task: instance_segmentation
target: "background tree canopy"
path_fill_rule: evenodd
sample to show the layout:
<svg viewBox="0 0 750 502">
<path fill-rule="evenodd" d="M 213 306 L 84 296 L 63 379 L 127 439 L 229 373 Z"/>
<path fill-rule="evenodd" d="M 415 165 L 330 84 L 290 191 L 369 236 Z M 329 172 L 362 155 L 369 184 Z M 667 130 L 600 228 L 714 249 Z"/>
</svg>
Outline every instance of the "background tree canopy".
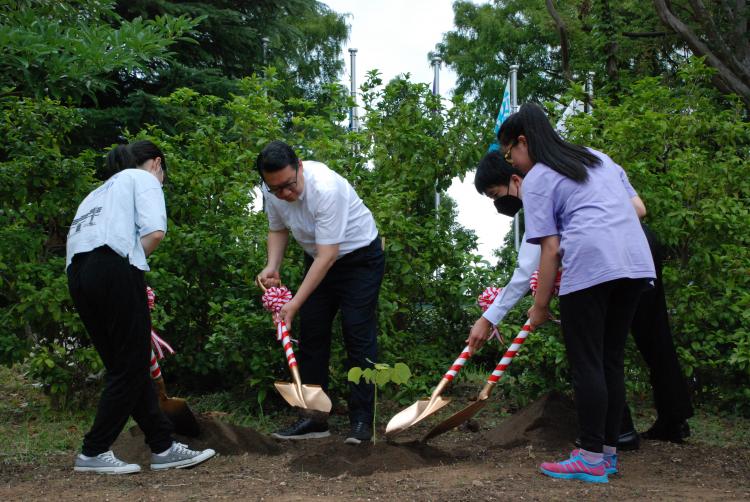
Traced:
<svg viewBox="0 0 750 502">
<path fill-rule="evenodd" d="M 265 263 L 266 218 L 255 207 L 253 159 L 268 141 L 281 138 L 297 148 L 302 158 L 323 161 L 348 178 L 371 209 L 386 240 L 387 269 L 380 301 L 380 360 L 407 362 L 416 375 L 395 398 L 408 400 L 425 393 L 457 353 L 478 310 L 474 298 L 485 286 L 503 284 L 514 264 L 514 251 L 506 244 L 495 267 L 475 256 L 475 235 L 456 223 L 456 207 L 448 197 L 436 211 L 432 195 L 475 166 L 487 146 L 509 64 L 519 61 L 519 100 L 565 103 L 582 90 L 572 82 L 591 69 L 597 72 L 595 114 L 574 119 L 569 128 L 574 139 L 605 151 L 626 168 L 649 208 L 649 223 L 671 249 L 665 275 L 680 354 L 704 401 L 749 412 L 750 346 L 747 165 L 750 146 L 745 96 L 728 96 L 725 71 L 693 58 L 693 44 L 663 24 L 656 10 L 636 2 L 502 1 L 481 5 L 461 1 L 454 3 L 456 27 L 437 50 L 459 74 L 458 93 L 449 105 L 432 95 L 427 87 L 401 76 L 384 85 L 374 70 L 362 88 L 364 107 L 361 132 L 349 132 L 344 126 L 349 97 L 337 82 L 342 68 L 340 48 L 348 33 L 342 17 L 315 0 L 202 2 L 82 0 L 55 2 L 25 0 L 0 4 L 0 193 L 0 363 L 22 363 L 56 400 L 69 403 L 102 367 L 69 300 L 63 268 L 66 231 L 79 201 L 107 174 L 101 170 L 103 155 L 117 141 L 148 137 L 158 143 L 169 157 L 170 171 L 165 191 L 170 222 L 167 238 L 154 257 L 147 279 L 159 295 L 153 325 L 179 352 L 165 362 L 165 374 L 191 391 L 234 387 L 263 402 L 285 366 L 252 279 Z M 545 326 L 529 339 L 503 388 L 523 402 L 550 388 L 568 389 L 564 352 L 556 326 Z M 301 281 L 303 252 L 294 244 L 288 251 L 282 279 L 294 289 Z M 710 17 L 744 58 L 736 19 L 713 9 Z M 631 391 L 647 393 L 648 381 L 635 355 L 628 378 Z M 510 336 L 522 324 L 529 300 L 524 300 L 508 317 L 501 330 Z M 334 348 L 333 387 L 342 390 L 346 380 L 340 346 Z M 474 360 L 489 369 L 502 349 L 490 345 Z M 722 59 L 727 51 L 707 34 L 701 40 Z M 673 1 L 670 8 L 684 18 L 689 6 Z M 688 23 L 694 33 L 707 28 L 691 18 Z"/>
</svg>

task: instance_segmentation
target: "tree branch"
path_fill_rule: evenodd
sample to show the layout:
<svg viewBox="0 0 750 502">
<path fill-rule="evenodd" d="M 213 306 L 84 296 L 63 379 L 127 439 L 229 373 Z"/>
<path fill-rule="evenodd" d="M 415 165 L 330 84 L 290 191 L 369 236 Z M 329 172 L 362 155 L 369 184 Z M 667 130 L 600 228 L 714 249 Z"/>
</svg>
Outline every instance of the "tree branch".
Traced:
<svg viewBox="0 0 750 502">
<path fill-rule="evenodd" d="M 621 35 L 630 38 L 651 38 L 664 37 L 671 34 L 663 31 L 653 31 L 651 32 L 621 32 Z"/>
<path fill-rule="evenodd" d="M 704 56 L 708 64 L 716 69 L 729 90 L 739 95 L 748 106 L 750 106 L 750 86 L 737 75 L 699 38 L 694 31 L 681 20 L 675 16 L 667 5 L 665 0 L 653 0 L 656 11 L 663 23 L 672 29 L 683 38 L 690 48 L 692 52 L 698 56 Z"/>
<path fill-rule="evenodd" d="M 570 52 L 567 29 L 566 25 L 555 8 L 552 0 L 546 0 L 546 4 L 547 10 L 554 22 L 558 30 L 560 38 L 563 73 L 568 80 L 572 80 L 572 76 L 570 68 Z"/>
</svg>

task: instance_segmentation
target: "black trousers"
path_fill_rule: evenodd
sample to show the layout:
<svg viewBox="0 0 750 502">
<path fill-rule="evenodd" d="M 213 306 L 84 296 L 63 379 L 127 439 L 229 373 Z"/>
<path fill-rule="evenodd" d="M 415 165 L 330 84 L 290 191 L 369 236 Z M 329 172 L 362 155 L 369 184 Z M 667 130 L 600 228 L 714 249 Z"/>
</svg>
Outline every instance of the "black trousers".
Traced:
<svg viewBox="0 0 750 502">
<path fill-rule="evenodd" d="M 683 374 L 674 345 L 668 317 L 664 288 L 662 280 L 663 253 L 661 245 L 653 233 L 644 224 L 643 229 L 649 243 L 657 275 L 653 287 L 645 291 L 642 295 L 632 321 L 631 331 L 635 342 L 649 369 L 658 420 L 666 424 L 679 423 L 693 416 L 693 411 L 688 386 Z M 629 410 L 626 405 L 623 418 L 623 433 L 634 429 Z"/>
<path fill-rule="evenodd" d="M 145 439 L 153 452 L 162 452 L 170 447 L 172 426 L 159 407 L 157 394 L 149 373 L 150 349 L 150 319 L 145 290 L 144 273 L 131 265 L 108 247 L 104 246 L 92 251 L 75 255 L 67 271 L 70 294 L 88 333 L 105 366 L 105 385 L 99 401 L 96 416 L 91 429 L 84 437 L 82 453 L 90 457 L 108 451 L 126 424 L 131 415 L 145 434 Z"/>
<path fill-rule="evenodd" d="M 641 294 L 649 283 L 643 279 L 618 279 L 596 285 L 586 289 L 560 296 L 561 325 L 572 375 L 579 426 L 579 436 L 582 448 L 594 452 L 602 452 L 604 444 L 616 446 L 625 400 L 624 372 L 623 365 L 625 340 Z"/>
<path fill-rule="evenodd" d="M 332 324 L 337 311 L 341 311 L 342 329 L 347 356 L 346 369 L 353 367 L 373 367 L 369 361 L 377 362 L 377 320 L 376 311 L 379 293 L 384 271 L 385 260 L 380 240 L 378 236 L 369 245 L 354 251 L 338 259 L 328 272 L 323 280 L 300 309 L 300 332 L 298 358 L 302 382 L 310 384 L 318 384 L 327 390 L 328 382 Z M 356 385 L 349 383 L 350 396 L 348 400 L 350 421 L 371 423 L 373 418 L 374 386 L 362 381 Z M 305 259 L 306 271 L 311 266 L 313 258 L 306 254 Z"/>
</svg>

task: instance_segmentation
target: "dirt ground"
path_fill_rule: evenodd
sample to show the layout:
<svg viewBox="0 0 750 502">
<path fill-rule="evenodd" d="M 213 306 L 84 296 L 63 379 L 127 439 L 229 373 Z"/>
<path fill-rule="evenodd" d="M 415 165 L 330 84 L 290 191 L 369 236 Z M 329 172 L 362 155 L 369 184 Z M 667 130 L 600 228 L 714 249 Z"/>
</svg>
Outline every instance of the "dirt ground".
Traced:
<svg viewBox="0 0 750 502">
<path fill-rule="evenodd" d="M 638 451 L 621 453 L 621 472 L 604 485 L 550 479 L 537 472 L 540 461 L 561 459 L 571 449 L 575 431 L 571 406 L 555 395 L 536 402 L 492 428 L 482 427 L 481 414 L 472 426 L 451 431 L 424 444 L 418 440 L 437 420 L 413 427 L 390 442 L 380 441 L 373 445 L 352 446 L 343 444 L 345 429 L 333 428 L 331 438 L 298 442 L 277 442 L 251 429 L 225 424 L 217 416 L 202 416 L 203 436 L 188 443 L 196 447 L 213 446 L 220 454 L 194 469 L 153 472 L 147 471 L 148 454 L 139 429 L 124 431 L 114 446 L 115 453 L 129 461 L 140 461 L 147 469 L 139 474 L 120 477 L 73 473 L 73 454 L 54 458 L 49 466 L 0 466 L 0 501 L 32 500 L 173 501 L 213 499 L 298 501 L 311 499 L 330 500 L 560 500 L 609 498 L 613 500 L 750 500 L 750 448 L 734 449 L 709 447 L 694 439 L 683 446 L 645 440 Z"/>
</svg>

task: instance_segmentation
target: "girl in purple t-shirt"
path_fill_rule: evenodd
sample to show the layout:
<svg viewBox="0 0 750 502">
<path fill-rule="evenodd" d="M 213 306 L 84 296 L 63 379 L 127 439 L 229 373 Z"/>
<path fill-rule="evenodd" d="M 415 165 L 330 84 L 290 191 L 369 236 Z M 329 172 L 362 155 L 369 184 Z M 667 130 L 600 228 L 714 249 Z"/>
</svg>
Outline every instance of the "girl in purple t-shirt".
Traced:
<svg viewBox="0 0 750 502">
<path fill-rule="evenodd" d="M 562 330 L 572 375 L 582 448 L 573 451 L 568 461 L 541 463 L 541 472 L 552 477 L 607 483 L 607 475 L 617 472 L 616 446 L 625 398 L 623 362 L 625 340 L 641 293 L 655 275 L 649 247 L 631 202 L 632 197 L 622 180 L 623 170 L 605 154 L 564 141 L 554 130 L 542 109 L 535 104 L 526 104 L 502 124 L 498 136 L 505 158 L 526 175 L 521 189 L 521 177 L 509 181 L 508 195 L 516 194 L 523 201 L 527 241 L 541 246 L 538 288 L 534 304 L 528 313 L 533 328 L 550 319 L 549 306 L 558 265 L 562 265 L 563 271 L 560 289 L 560 313 Z"/>
</svg>

